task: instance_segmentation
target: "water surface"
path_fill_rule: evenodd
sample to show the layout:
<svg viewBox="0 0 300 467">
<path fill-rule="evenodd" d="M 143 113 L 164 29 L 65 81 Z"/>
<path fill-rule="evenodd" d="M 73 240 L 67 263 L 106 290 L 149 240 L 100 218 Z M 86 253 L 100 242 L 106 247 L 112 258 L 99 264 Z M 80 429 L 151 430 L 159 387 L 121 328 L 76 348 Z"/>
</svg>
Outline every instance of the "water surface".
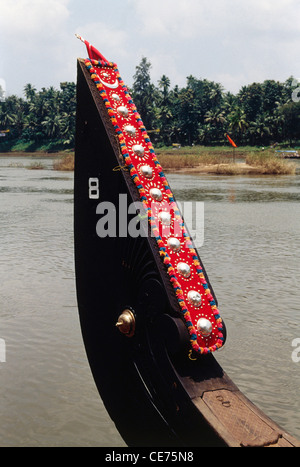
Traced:
<svg viewBox="0 0 300 467">
<path fill-rule="evenodd" d="M 6 344 L 6 363 L 0 363 L 1 396 L 0 405 L 0 446 L 125 446 L 106 412 L 96 390 L 84 352 L 79 323 L 75 292 L 73 252 L 73 173 L 53 172 L 51 158 L 43 159 L 44 170 L 28 170 L 27 166 L 37 159 L 0 157 L 0 337 Z M 228 374 L 247 396 L 286 430 L 300 438 L 300 364 L 292 361 L 292 341 L 300 336 L 300 291 L 300 179 L 299 175 L 274 177 L 183 175 L 169 174 L 168 179 L 178 201 L 203 201 L 205 208 L 204 244 L 199 249 L 219 302 L 219 308 L 227 326 L 228 338 L 226 345 L 217 355 L 218 360 Z"/>
</svg>

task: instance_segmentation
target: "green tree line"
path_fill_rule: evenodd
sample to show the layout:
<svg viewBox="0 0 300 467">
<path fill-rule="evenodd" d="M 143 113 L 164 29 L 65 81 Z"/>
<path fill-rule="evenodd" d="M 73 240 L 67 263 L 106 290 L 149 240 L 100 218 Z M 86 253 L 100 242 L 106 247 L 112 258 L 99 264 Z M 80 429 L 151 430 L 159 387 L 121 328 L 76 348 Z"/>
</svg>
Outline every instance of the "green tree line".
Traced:
<svg viewBox="0 0 300 467">
<path fill-rule="evenodd" d="M 300 141 L 300 101 L 298 97 L 298 83 L 291 77 L 284 82 L 270 80 L 243 86 L 237 94 L 225 92 L 221 84 L 205 79 L 200 79 L 188 75 L 185 87 L 176 86 L 172 88 L 168 77 L 163 74 L 156 86 L 151 80 L 151 64 L 144 56 L 137 68 L 130 91 L 147 129 L 155 143 L 161 145 L 170 145 L 174 144 L 187 145 L 197 144 L 206 145 L 221 145 L 226 143 L 226 132 L 240 145 L 268 145 L 277 143 L 296 144 Z M 16 141 L 31 142 L 36 145 L 49 142 L 62 147 L 73 147 L 75 139 L 76 90 L 75 83 L 67 82 L 60 84 L 59 91 L 52 87 L 38 91 L 31 83 L 24 86 L 24 97 L 10 96 L 2 98 L 0 104 L 0 130 L 10 130 L 5 141 Z"/>
<path fill-rule="evenodd" d="M 4 142 L 4 146 L 11 142 L 27 143 L 31 142 L 33 147 L 45 144 L 49 147 L 74 147 L 75 135 L 76 101 L 76 87 L 75 83 L 69 82 L 60 83 L 60 89 L 58 90 L 53 87 L 47 88 L 43 88 L 39 91 L 31 84 L 26 84 L 24 88 L 24 98 L 13 95 L 3 98 L 0 103 L 0 130 L 9 130 Z"/>
</svg>

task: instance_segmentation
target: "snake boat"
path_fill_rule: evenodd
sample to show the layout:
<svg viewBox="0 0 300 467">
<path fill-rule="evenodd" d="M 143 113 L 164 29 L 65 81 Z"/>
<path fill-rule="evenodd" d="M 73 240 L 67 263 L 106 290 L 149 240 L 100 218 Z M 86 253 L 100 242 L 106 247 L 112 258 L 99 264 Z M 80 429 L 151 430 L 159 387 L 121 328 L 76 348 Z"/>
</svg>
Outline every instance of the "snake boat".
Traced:
<svg viewBox="0 0 300 467">
<path fill-rule="evenodd" d="M 226 342 L 226 328 L 218 308 L 217 300 L 202 262 L 192 240 L 138 111 L 116 65 L 108 60 L 88 42 L 78 36 L 85 43 L 88 53 L 88 59 L 78 59 L 74 205 L 75 262 L 78 307 L 83 338 L 92 374 L 105 407 L 127 445 L 133 447 L 171 446 L 176 447 L 220 446 L 238 447 L 265 446 L 288 447 L 299 446 L 299 442 L 286 432 L 247 399 L 220 366 L 214 355 Z"/>
</svg>

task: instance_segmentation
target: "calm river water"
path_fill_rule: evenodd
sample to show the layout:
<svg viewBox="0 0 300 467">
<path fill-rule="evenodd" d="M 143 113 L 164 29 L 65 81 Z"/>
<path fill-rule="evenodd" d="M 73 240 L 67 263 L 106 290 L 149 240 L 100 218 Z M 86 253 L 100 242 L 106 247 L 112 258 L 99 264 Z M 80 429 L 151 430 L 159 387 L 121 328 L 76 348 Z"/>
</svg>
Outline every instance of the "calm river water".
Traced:
<svg viewBox="0 0 300 467">
<path fill-rule="evenodd" d="M 52 171 L 52 159 L 43 159 L 44 170 L 28 170 L 32 158 L 1 156 L 0 161 L 0 351 L 0 446 L 125 446 L 106 412 L 95 388 L 83 347 L 76 303 L 73 254 L 73 174 Z M 228 337 L 225 347 L 216 356 L 223 368 L 246 395 L 280 425 L 300 439 L 300 363 L 292 360 L 293 341 L 300 338 L 300 176 L 220 176 L 169 174 L 168 179 L 178 201 L 203 201 L 205 206 L 204 242 L 199 251 L 217 296 L 222 316 L 226 322 Z M 5 343 L 6 355 L 2 354 Z"/>
</svg>

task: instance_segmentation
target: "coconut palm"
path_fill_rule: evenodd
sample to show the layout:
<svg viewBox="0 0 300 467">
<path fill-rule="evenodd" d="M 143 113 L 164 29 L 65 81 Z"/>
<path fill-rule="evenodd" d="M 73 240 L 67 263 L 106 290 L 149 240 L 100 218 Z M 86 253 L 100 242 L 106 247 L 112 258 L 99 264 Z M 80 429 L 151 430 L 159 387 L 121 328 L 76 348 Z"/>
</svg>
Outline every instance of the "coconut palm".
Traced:
<svg viewBox="0 0 300 467">
<path fill-rule="evenodd" d="M 209 123 L 212 125 L 217 126 L 222 125 L 226 122 L 226 118 L 223 111 L 220 111 L 220 109 L 209 110 L 205 115 L 205 123 Z"/>
<path fill-rule="evenodd" d="M 25 96 L 28 101 L 33 101 L 36 95 L 36 88 L 31 84 L 29 83 L 24 86 L 24 92 Z"/>
<path fill-rule="evenodd" d="M 239 106 L 235 106 L 235 107 L 229 115 L 228 119 L 229 121 L 229 127 L 230 131 L 237 135 L 241 136 L 246 130 L 249 125 L 249 124 L 246 119 L 246 115 L 243 109 Z"/>
</svg>

